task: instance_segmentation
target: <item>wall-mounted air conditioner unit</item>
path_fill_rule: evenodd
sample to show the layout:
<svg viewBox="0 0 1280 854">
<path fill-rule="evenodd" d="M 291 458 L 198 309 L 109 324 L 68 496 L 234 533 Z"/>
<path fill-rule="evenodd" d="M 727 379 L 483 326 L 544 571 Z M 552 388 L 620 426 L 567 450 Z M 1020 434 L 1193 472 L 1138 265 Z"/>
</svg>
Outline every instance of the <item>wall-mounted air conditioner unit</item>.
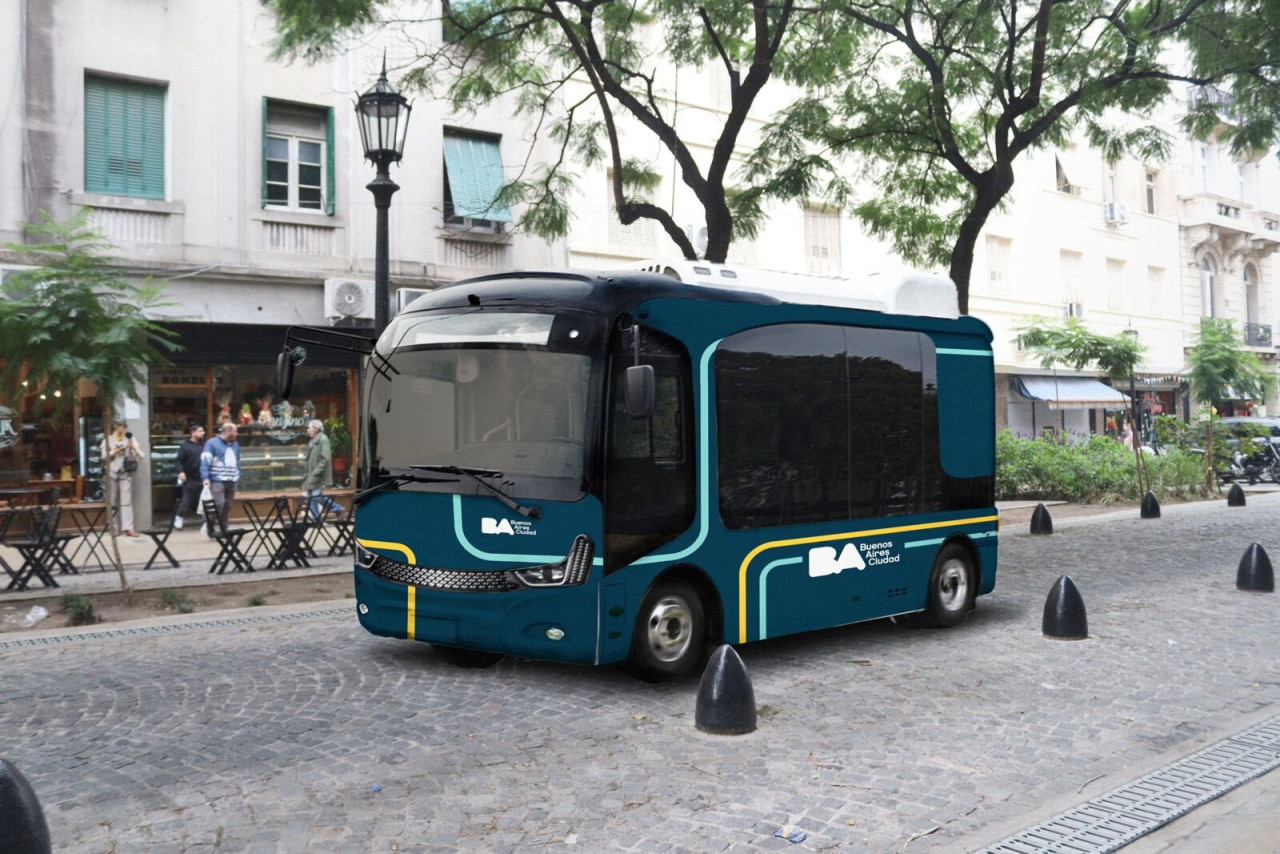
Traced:
<svg viewBox="0 0 1280 854">
<path fill-rule="evenodd" d="M 17 273 L 35 268 L 30 266 L 14 265 L 0 265 L 0 294 L 9 299 L 24 299 L 26 295 L 25 291 L 20 292 L 16 285 L 10 282 L 11 277 Z"/>
<path fill-rule="evenodd" d="M 709 239 L 707 226 L 700 224 L 690 224 L 685 226 L 685 231 L 696 252 L 700 255 L 706 251 Z"/>
<path fill-rule="evenodd" d="M 1106 223 L 1117 225 L 1127 223 L 1128 219 L 1128 215 L 1127 208 L 1124 204 L 1116 202 L 1106 202 L 1104 205 L 1104 219 Z"/>
<path fill-rule="evenodd" d="M 371 281 L 340 278 L 325 279 L 325 315 L 332 322 L 348 320 L 375 319 L 375 284 Z"/>
<path fill-rule="evenodd" d="M 403 311 L 410 303 L 422 296 L 432 293 L 432 289 L 402 287 L 395 292 L 396 306 L 396 313 Z"/>
</svg>

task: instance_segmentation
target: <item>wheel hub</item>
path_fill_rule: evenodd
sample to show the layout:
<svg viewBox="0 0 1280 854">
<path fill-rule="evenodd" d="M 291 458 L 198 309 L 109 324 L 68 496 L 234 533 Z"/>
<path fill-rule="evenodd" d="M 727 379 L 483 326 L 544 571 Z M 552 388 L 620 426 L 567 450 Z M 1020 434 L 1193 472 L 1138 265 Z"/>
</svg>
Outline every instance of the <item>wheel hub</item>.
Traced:
<svg viewBox="0 0 1280 854">
<path fill-rule="evenodd" d="M 692 640 L 690 629 L 692 618 L 687 604 L 680 597 L 664 597 L 655 603 L 648 620 L 648 640 L 650 648 L 657 659 L 664 662 L 675 661 L 687 651 Z"/>
<path fill-rule="evenodd" d="M 949 559 L 943 565 L 939 582 L 939 601 L 943 608 L 949 611 L 953 611 L 963 607 L 968 598 L 968 591 L 969 579 L 964 563 L 957 559 Z"/>
</svg>

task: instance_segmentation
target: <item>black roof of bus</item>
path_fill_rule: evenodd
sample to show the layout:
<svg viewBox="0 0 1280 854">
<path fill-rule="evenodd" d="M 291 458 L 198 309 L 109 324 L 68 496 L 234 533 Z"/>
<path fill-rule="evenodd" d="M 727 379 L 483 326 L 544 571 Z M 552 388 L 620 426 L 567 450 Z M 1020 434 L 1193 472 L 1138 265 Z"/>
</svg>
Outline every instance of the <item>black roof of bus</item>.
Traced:
<svg viewBox="0 0 1280 854">
<path fill-rule="evenodd" d="M 684 283 L 659 274 L 630 271 L 591 273 L 567 271 L 522 271 L 487 275 L 444 285 L 438 289 L 415 300 L 411 305 L 412 311 L 477 305 L 508 305 L 541 306 L 584 309 L 610 315 L 632 311 L 646 300 L 658 298 L 678 298 L 779 305 L 779 299 L 749 291 L 707 287 L 702 285 Z"/>
</svg>

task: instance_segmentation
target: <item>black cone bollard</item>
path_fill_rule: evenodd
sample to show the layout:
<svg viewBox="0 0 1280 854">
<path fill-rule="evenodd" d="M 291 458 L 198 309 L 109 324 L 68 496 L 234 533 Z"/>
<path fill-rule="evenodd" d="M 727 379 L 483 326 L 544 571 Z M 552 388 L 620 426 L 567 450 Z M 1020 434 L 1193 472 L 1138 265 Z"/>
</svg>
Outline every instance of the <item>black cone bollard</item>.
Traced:
<svg viewBox="0 0 1280 854">
<path fill-rule="evenodd" d="M 50 854 L 52 849 L 49 830 L 41 807 L 33 789 L 17 767 L 8 761 L 0 758 L 0 852 L 7 854 Z"/>
<path fill-rule="evenodd" d="M 1246 496 L 1240 484 L 1234 483 L 1229 491 L 1228 496 L 1227 505 L 1233 507 L 1239 507 L 1246 506 Z"/>
<path fill-rule="evenodd" d="M 1031 519 L 1030 528 L 1030 533 L 1034 535 L 1049 535 L 1053 533 L 1053 526 L 1051 516 L 1045 505 L 1042 503 L 1036 506 Z"/>
<path fill-rule="evenodd" d="M 712 655 L 701 679 L 696 706 L 695 722 L 698 729 L 713 734 L 745 734 L 756 730 L 757 716 L 753 687 L 744 665 L 736 651 L 730 645 L 726 644 L 719 647 Z"/>
<path fill-rule="evenodd" d="M 1045 602 L 1042 625 L 1043 634 L 1048 638 L 1070 640 L 1087 639 L 1088 633 L 1086 609 L 1081 595 L 1069 576 L 1063 575 L 1055 583 Z"/>
<path fill-rule="evenodd" d="M 1275 588 L 1273 568 L 1269 558 L 1262 546 L 1257 543 L 1252 543 L 1246 551 L 1239 564 L 1237 575 L 1237 589 L 1265 592 L 1273 592 Z"/>
<path fill-rule="evenodd" d="M 1152 518 L 1160 518 L 1161 514 L 1159 503 L 1153 492 L 1148 491 L 1142 500 L 1141 511 L 1141 518 L 1147 519 Z"/>
</svg>

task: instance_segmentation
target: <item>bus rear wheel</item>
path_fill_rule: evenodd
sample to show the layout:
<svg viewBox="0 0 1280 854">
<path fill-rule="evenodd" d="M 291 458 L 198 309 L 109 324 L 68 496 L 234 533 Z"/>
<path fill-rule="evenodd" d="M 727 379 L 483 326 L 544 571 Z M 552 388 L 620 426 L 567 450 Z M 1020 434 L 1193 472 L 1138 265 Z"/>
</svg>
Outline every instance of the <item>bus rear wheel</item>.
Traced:
<svg viewBox="0 0 1280 854">
<path fill-rule="evenodd" d="M 923 615 L 925 625 L 933 627 L 952 627 L 959 624 L 974 607 L 977 590 L 975 566 L 971 553 L 961 545 L 952 542 L 941 549 L 935 560 L 929 583 L 927 608 Z"/>
<path fill-rule="evenodd" d="M 625 672 L 649 682 L 671 681 L 685 675 L 701 661 L 705 644 L 706 624 L 704 607 L 696 591 L 685 582 L 663 582 L 651 588 L 644 598 L 636 618 L 629 659 L 620 666 Z"/>
<path fill-rule="evenodd" d="M 503 653 L 462 648 L 438 644 L 432 644 L 433 648 L 452 664 L 459 667 L 469 669 L 481 669 L 489 667 L 495 664 L 504 657 Z"/>
</svg>

